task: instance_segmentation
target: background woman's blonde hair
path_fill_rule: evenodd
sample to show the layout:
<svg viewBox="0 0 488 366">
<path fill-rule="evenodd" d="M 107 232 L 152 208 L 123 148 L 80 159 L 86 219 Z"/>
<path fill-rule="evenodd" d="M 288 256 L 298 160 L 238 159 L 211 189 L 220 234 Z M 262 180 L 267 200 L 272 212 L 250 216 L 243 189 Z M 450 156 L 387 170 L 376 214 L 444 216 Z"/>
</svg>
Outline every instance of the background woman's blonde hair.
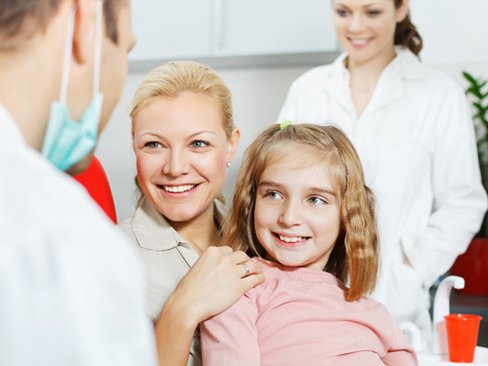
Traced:
<svg viewBox="0 0 488 366">
<path fill-rule="evenodd" d="M 254 211 L 257 189 L 261 175 L 267 166 L 278 159 L 286 157 L 291 143 L 313 148 L 300 150 L 312 155 L 303 159 L 313 164 L 328 164 L 329 173 L 334 186 L 338 204 L 341 226 L 339 236 L 324 269 L 344 282 L 349 282 L 349 287 L 346 291 L 346 300 L 352 301 L 371 291 L 376 283 L 378 268 L 378 239 L 374 208 L 374 201 L 371 191 L 365 186 L 363 172 L 358 155 L 347 137 L 338 129 L 332 126 L 320 126 L 312 124 L 297 124 L 281 129 L 279 125 L 272 126 L 263 131 L 246 150 L 240 170 L 237 177 L 232 209 L 224 228 L 224 241 L 235 249 L 247 251 L 250 255 L 263 257 L 267 254 L 256 237 L 254 227 Z"/>
<path fill-rule="evenodd" d="M 130 115 L 133 128 L 135 115 L 155 98 L 162 97 L 176 98 L 181 93 L 186 92 L 190 92 L 207 96 L 220 110 L 222 114 L 223 122 L 227 137 L 231 136 L 232 132 L 235 128 L 232 111 L 232 99 L 230 91 L 218 74 L 205 65 L 196 62 L 188 61 L 172 61 L 155 68 L 149 72 L 137 89 L 133 98 Z"/>
</svg>

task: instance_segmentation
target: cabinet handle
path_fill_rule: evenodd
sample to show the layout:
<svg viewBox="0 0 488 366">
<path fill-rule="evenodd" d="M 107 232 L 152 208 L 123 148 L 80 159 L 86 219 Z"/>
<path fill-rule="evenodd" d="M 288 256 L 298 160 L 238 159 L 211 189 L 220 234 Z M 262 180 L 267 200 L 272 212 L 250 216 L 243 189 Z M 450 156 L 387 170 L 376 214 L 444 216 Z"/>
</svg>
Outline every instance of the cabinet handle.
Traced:
<svg viewBox="0 0 488 366">
<path fill-rule="evenodd" d="M 216 46 L 218 50 L 223 50 L 225 43 L 225 28 L 224 9 L 224 5 L 223 0 L 214 0 L 214 10 L 215 32 L 215 38 Z"/>
</svg>

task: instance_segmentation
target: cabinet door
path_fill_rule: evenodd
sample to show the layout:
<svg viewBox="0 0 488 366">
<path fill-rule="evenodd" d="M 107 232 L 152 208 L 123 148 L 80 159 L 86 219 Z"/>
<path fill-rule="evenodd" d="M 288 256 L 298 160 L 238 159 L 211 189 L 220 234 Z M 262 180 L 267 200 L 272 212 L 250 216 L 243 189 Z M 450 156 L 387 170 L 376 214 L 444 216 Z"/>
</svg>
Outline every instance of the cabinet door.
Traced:
<svg viewBox="0 0 488 366">
<path fill-rule="evenodd" d="M 337 50 L 337 44 L 332 22 L 332 10 L 330 0 L 213 0 L 213 12 L 212 55 L 236 56 L 243 55 L 264 55 L 332 51 Z"/>
<path fill-rule="evenodd" d="M 423 61 L 429 63 L 437 63 L 441 64 L 452 63 L 483 62 L 488 61 L 488 0 L 441 0 L 412 0 L 410 4 L 412 19 L 424 41 L 424 46 L 421 55 Z"/>
<path fill-rule="evenodd" d="M 164 0 L 132 0 L 132 21 L 137 43 L 128 59 L 135 61 L 150 60 L 160 60 L 176 58 L 208 57 L 210 46 L 209 32 L 210 28 L 211 4 L 212 0 L 178 0 L 174 1 Z"/>
</svg>

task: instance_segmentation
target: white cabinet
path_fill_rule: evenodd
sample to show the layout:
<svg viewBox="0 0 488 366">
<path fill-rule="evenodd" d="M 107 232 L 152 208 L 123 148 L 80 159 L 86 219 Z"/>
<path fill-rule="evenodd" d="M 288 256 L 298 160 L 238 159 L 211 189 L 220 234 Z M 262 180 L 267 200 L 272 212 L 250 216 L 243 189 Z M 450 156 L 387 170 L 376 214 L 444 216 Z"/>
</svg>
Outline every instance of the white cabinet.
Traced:
<svg viewBox="0 0 488 366">
<path fill-rule="evenodd" d="M 213 0 L 177 0 L 173 1 L 163 0 L 135 0 L 131 1 L 132 9 L 132 18 L 133 28 L 136 39 L 136 45 L 128 58 L 133 61 L 184 58 L 207 57 L 210 49 L 210 24 L 212 4 Z"/>
<path fill-rule="evenodd" d="M 174 1 L 160 0 L 133 0 L 132 4 L 133 10 L 133 26 L 137 41 L 136 46 L 129 58 L 134 61 L 149 60 L 160 60 L 176 58 L 202 58 L 226 56 L 253 56 L 322 52 L 338 50 L 331 19 L 331 9 L 330 0 L 178 0 Z"/>
<path fill-rule="evenodd" d="M 336 41 L 331 19 L 331 6 L 329 1 L 325 0 L 214 0 L 214 11 L 212 55 L 224 55 L 229 56 L 320 52 L 334 50 L 336 49 Z"/>
</svg>

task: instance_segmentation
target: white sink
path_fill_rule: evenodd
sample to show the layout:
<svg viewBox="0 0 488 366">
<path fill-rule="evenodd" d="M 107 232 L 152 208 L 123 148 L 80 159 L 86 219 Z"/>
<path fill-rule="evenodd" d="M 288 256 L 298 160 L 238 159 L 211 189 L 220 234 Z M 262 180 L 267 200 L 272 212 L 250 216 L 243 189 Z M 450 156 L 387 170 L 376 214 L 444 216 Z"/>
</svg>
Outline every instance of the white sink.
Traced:
<svg viewBox="0 0 488 366">
<path fill-rule="evenodd" d="M 488 366 L 488 348 L 484 347 L 476 347 L 474 363 L 459 363 L 449 362 L 447 355 L 440 355 L 424 354 L 420 353 L 418 354 L 419 366 L 444 366 L 475 365 L 479 365 Z"/>
</svg>

